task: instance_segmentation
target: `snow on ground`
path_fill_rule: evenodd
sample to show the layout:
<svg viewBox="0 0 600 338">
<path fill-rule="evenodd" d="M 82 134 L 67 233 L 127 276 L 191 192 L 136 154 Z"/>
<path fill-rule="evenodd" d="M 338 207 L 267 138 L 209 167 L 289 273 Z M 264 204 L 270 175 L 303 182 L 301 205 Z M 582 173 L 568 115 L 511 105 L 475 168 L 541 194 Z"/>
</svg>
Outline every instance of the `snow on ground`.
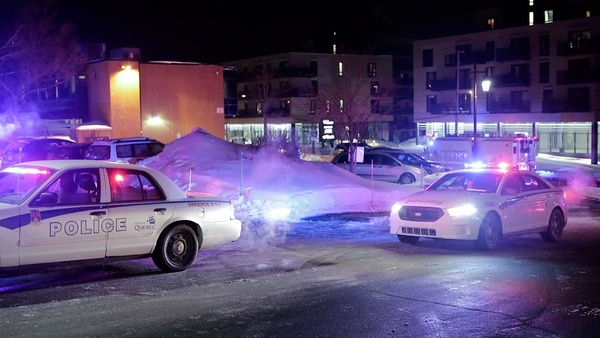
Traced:
<svg viewBox="0 0 600 338">
<path fill-rule="evenodd" d="M 184 191 L 216 194 L 230 199 L 234 205 L 237 218 L 262 220 L 282 219 L 291 220 L 332 213 L 363 212 L 388 212 L 395 201 L 409 194 L 422 190 L 421 182 L 416 182 L 411 185 L 404 185 L 364 179 L 339 168 L 328 162 L 315 162 L 289 158 L 284 156 L 269 148 L 264 148 L 257 151 L 250 146 L 230 143 L 216 137 L 201 129 L 197 128 L 189 134 L 168 144 L 162 153 L 139 164 L 160 170 L 170 178 Z M 428 177 L 424 184 L 428 184 L 437 177 Z"/>
</svg>

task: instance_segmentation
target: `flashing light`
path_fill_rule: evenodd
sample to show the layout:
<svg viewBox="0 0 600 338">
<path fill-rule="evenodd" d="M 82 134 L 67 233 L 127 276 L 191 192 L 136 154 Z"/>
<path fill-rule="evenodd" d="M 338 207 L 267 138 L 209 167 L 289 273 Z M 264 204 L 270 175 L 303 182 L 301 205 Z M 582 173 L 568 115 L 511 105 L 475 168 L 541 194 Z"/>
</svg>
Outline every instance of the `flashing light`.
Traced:
<svg viewBox="0 0 600 338">
<path fill-rule="evenodd" d="M 2 171 L 4 172 L 20 174 L 40 174 L 45 175 L 49 173 L 49 171 L 41 169 L 33 168 L 24 168 L 14 167 L 10 167 Z"/>
<path fill-rule="evenodd" d="M 115 181 L 118 182 L 122 182 L 124 181 L 124 177 L 122 175 L 118 174 L 116 175 L 115 176 Z"/>
<path fill-rule="evenodd" d="M 394 204 L 392 208 L 391 213 L 394 214 L 399 212 L 402 206 L 401 204 Z"/>
<path fill-rule="evenodd" d="M 159 117 L 155 116 L 148 120 L 148 124 L 151 125 L 155 126 L 158 125 L 162 125 L 163 120 Z"/>
<path fill-rule="evenodd" d="M 477 208 L 471 205 L 464 205 L 466 206 L 461 206 L 448 209 L 447 210 L 450 216 L 456 217 L 461 216 L 468 216 L 474 214 L 477 210 Z"/>
<path fill-rule="evenodd" d="M 269 210 L 268 214 L 268 218 L 271 220 L 283 220 L 287 218 L 291 212 L 292 211 L 288 208 L 275 208 L 277 209 L 273 209 Z"/>
<path fill-rule="evenodd" d="M 508 169 L 510 166 L 511 165 L 505 162 L 501 162 L 503 163 L 499 163 L 497 166 L 501 169 Z"/>
<path fill-rule="evenodd" d="M 488 168 L 488 165 L 480 161 L 476 161 L 478 162 L 469 163 L 465 163 L 465 168 L 470 169 L 479 169 Z"/>
</svg>

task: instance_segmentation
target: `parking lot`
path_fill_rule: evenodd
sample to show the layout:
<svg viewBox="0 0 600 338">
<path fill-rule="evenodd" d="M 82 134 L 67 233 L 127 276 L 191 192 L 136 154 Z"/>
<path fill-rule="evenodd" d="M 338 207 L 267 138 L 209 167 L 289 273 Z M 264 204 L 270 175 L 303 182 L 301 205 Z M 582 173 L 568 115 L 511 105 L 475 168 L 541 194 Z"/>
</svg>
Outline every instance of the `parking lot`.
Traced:
<svg viewBox="0 0 600 338">
<path fill-rule="evenodd" d="M 214 337 L 385 337 L 429 336 L 442 337 L 473 336 L 590 337 L 600 331 L 600 262 L 600 211 L 583 207 L 571 208 L 570 220 L 560 243 L 545 243 L 538 234 L 502 240 L 493 252 L 478 252 L 470 242 L 423 240 L 414 245 L 401 243 L 388 232 L 388 216 L 380 214 L 325 216 L 292 223 L 245 223 L 242 238 L 233 243 L 200 252 L 197 261 L 189 270 L 179 273 L 163 273 L 149 260 L 57 265 L 0 271 L 0 337 L 39 337 L 128 336 L 169 337 L 207 336 Z"/>
</svg>

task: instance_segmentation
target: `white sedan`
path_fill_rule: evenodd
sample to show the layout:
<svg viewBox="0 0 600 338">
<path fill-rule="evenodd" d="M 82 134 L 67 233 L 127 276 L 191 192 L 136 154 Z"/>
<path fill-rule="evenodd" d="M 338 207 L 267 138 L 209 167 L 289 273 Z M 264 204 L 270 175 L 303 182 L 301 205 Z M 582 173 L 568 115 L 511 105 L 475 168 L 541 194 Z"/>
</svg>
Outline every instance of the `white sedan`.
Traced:
<svg viewBox="0 0 600 338">
<path fill-rule="evenodd" d="M 463 170 L 451 172 L 437 180 L 423 191 L 408 196 L 396 202 L 390 214 L 390 232 L 398 236 L 399 240 L 404 243 L 416 243 L 420 237 L 443 239 L 474 240 L 477 248 L 487 251 L 495 248 L 499 239 L 505 236 L 535 233 L 540 233 L 543 239 L 551 242 L 560 238 L 567 221 L 567 209 L 566 196 L 563 190 L 556 187 L 535 173 L 506 170 L 483 169 L 485 170 Z"/>
<path fill-rule="evenodd" d="M 189 197 L 172 181 L 159 171 L 141 166 L 95 161 L 75 160 L 31 161 L 10 167 L 0 171 L 0 267 L 4 267 L 66 261 L 87 260 L 118 257 L 134 258 L 151 257 L 158 267 L 166 271 L 183 271 L 192 265 L 199 249 L 205 249 L 233 241 L 239 238 L 242 223 L 234 218 L 233 206 L 229 200 L 218 196 L 208 195 Z"/>
</svg>

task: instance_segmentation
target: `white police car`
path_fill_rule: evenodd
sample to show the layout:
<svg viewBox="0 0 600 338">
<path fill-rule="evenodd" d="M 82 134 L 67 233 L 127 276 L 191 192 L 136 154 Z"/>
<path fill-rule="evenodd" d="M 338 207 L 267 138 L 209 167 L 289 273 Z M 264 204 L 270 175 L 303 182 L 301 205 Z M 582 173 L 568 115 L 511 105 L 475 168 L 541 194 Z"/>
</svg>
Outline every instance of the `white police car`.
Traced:
<svg viewBox="0 0 600 338">
<path fill-rule="evenodd" d="M 239 239 L 242 223 L 235 219 L 232 204 L 228 199 L 212 195 L 189 197 L 173 182 L 163 174 L 153 169 L 140 166 L 97 161 L 75 160 L 57 160 L 52 161 L 36 161 L 12 166 L 0 171 L 0 267 L 4 267 L 55 262 L 121 257 L 134 258 L 151 257 L 157 266 L 166 271 L 182 271 L 192 265 L 199 249 L 205 249 Z"/>
<path fill-rule="evenodd" d="M 451 172 L 438 179 L 425 190 L 408 196 L 396 202 L 390 214 L 390 232 L 397 235 L 400 241 L 406 243 L 416 243 L 420 237 L 467 240 L 474 240 L 477 248 L 484 250 L 492 250 L 502 236 L 540 233 L 543 239 L 550 242 L 559 239 L 567 222 L 567 210 L 566 197 L 564 192 L 533 172 L 522 172 L 511 170 L 483 169 L 481 170 L 462 170 Z"/>
</svg>

